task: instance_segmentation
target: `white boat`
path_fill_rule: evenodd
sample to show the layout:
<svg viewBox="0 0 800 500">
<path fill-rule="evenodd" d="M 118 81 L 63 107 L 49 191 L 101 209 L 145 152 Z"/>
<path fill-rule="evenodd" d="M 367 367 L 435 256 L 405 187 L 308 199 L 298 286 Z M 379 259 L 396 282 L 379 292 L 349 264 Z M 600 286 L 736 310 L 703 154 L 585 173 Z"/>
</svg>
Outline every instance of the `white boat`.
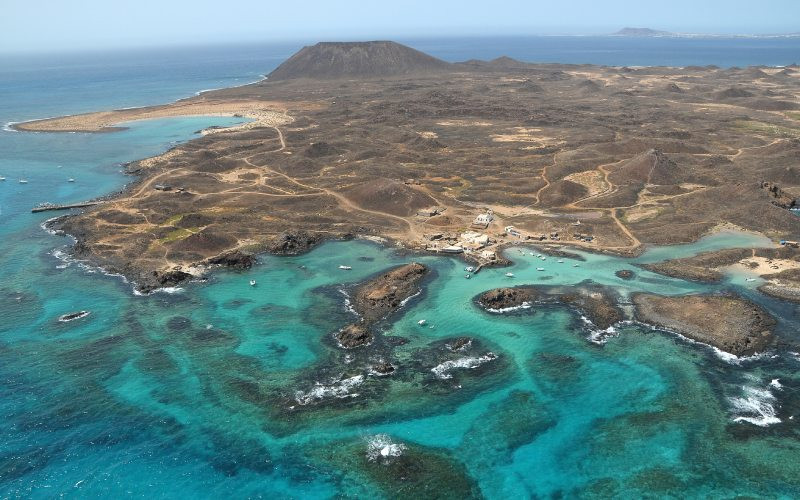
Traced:
<svg viewBox="0 0 800 500">
<path fill-rule="evenodd" d="M 74 178 L 70 178 L 69 177 L 68 182 L 73 183 L 75 182 L 75 179 Z"/>
<path fill-rule="evenodd" d="M 0 177 L 0 181 L 5 181 L 6 179 L 5 177 L 1 176 Z"/>
<path fill-rule="evenodd" d="M 538 266 L 537 271 L 545 271 L 545 268 L 539 267 Z"/>
<path fill-rule="evenodd" d="M 542 261 L 546 260 L 546 257 L 545 256 L 541 256 L 540 258 Z"/>
<path fill-rule="evenodd" d="M 466 274 L 465 277 L 466 279 L 470 279 L 471 277 L 471 275 L 470 274 Z"/>
<path fill-rule="evenodd" d="M 514 277 L 514 274 L 510 272 L 508 272 L 504 275 L 507 277 Z"/>
<path fill-rule="evenodd" d="M 532 252 L 531 251 L 529 255 L 531 256 L 534 256 L 534 253 Z"/>
<path fill-rule="evenodd" d="M 572 266 L 574 267 L 579 267 L 579 263 L 578 265 L 577 263 Z"/>
<path fill-rule="evenodd" d="M 20 179 L 19 182 L 21 184 L 26 184 L 29 182 L 25 179 Z"/>
<path fill-rule="evenodd" d="M 560 259 L 556 262 L 560 263 L 564 263 L 564 261 Z"/>
<path fill-rule="evenodd" d="M 250 286 L 254 286 L 256 285 L 256 281 L 254 280 L 250 280 L 249 282 Z"/>
<path fill-rule="evenodd" d="M 471 266 L 469 266 L 465 268 L 465 271 L 470 272 L 470 273 L 474 271 L 474 268 Z"/>
<path fill-rule="evenodd" d="M 342 270 L 350 270 L 353 268 L 350 266 L 341 265 L 337 267 Z"/>
<path fill-rule="evenodd" d="M 418 325 L 422 326 L 426 324 L 428 322 L 424 319 L 418 321 Z"/>
<path fill-rule="evenodd" d="M 749 282 L 753 282 L 757 280 L 754 278 L 746 278 L 745 282 L 746 281 Z"/>
</svg>

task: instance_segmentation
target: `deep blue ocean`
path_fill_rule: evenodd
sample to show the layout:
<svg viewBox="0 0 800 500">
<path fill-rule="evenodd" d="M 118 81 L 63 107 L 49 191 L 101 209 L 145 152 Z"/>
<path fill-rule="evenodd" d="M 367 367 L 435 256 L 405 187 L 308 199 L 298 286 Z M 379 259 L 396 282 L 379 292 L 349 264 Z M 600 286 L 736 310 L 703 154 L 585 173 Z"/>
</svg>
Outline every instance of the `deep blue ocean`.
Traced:
<svg viewBox="0 0 800 500">
<path fill-rule="evenodd" d="M 244 273 L 222 272 L 175 292 L 138 296 L 124 280 L 68 258 L 70 239 L 48 233 L 40 226 L 50 215 L 29 213 L 36 204 L 80 201 L 113 193 L 132 180 L 121 172 L 122 163 L 160 153 L 206 126 L 236 124 L 235 118 L 197 117 L 138 121 L 124 131 L 104 134 L 0 132 L 0 236 L 0 497 L 157 498 L 507 497 L 800 497 L 800 445 L 795 415 L 800 415 L 800 355 L 782 346 L 754 359 L 734 359 L 676 336 L 630 324 L 602 339 L 575 313 L 562 308 L 542 309 L 533 314 L 488 315 L 471 304 L 476 293 L 509 283 L 504 270 L 488 270 L 468 281 L 459 260 L 402 254 L 393 249 L 358 241 L 328 243 L 298 258 L 262 256 L 259 265 Z M 0 124 L 85 111 L 164 103 L 204 90 L 256 82 L 304 43 L 274 44 L 0 58 Z M 800 61 L 800 39 L 634 39 L 603 37 L 484 38 L 400 41 L 450 61 L 508 56 L 527 61 L 636 65 L 782 65 Z M 349 319 L 342 288 L 414 257 L 435 270 L 423 296 L 410 302 L 397 320 L 383 326 L 385 337 L 404 337 L 409 342 L 391 351 L 398 374 L 380 379 L 356 362 L 348 365 L 326 338 Z M 798 307 L 764 298 L 744 274 L 731 274 L 719 285 L 702 285 L 650 274 L 623 258 L 585 254 L 586 262 L 539 261 L 526 249 L 509 249 L 516 283 L 576 284 L 588 280 L 612 286 L 624 297 L 636 291 L 679 294 L 732 289 L 756 301 L 780 318 L 779 336 L 796 345 L 800 324 Z M 655 261 L 717 248 L 768 246 L 764 238 L 723 232 L 688 246 L 652 249 L 637 261 Z M 466 355 L 446 350 L 446 340 L 466 335 L 476 339 Z M 92 314 L 74 322 L 58 323 L 59 314 L 86 309 Z M 636 279 L 623 282 L 614 271 L 635 269 Z M 352 265 L 351 273 L 340 272 L 339 264 Z"/>
</svg>

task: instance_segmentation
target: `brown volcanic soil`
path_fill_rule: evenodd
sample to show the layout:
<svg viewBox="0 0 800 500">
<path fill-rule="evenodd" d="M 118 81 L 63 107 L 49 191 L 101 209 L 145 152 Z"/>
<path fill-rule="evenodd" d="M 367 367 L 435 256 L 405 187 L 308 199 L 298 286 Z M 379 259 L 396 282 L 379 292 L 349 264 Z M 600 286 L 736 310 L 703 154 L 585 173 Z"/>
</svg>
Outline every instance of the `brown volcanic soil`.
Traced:
<svg viewBox="0 0 800 500">
<path fill-rule="evenodd" d="M 437 201 L 424 192 L 413 188 L 398 181 L 383 179 L 376 179 L 355 185 L 342 191 L 347 198 L 360 207 L 373 210 L 377 210 L 397 216 L 410 216 L 415 214 L 418 210 L 432 207 L 437 205 Z"/>
<path fill-rule="evenodd" d="M 363 50 L 322 46 L 289 65 L 286 76 L 236 88 L 214 91 L 170 105 L 99 113 L 21 124 L 17 128 L 43 130 L 98 130 L 125 120 L 184 114 L 244 114 L 257 120 L 245 127 L 218 130 L 128 168 L 141 178 L 113 200 L 57 222 L 56 227 L 78 237 L 80 254 L 143 285 L 153 281 L 153 272 L 170 273 L 233 250 L 287 253 L 303 251 L 325 239 L 359 235 L 387 237 L 420 249 L 425 232 L 461 233 L 482 209 L 493 208 L 496 220 L 488 230 L 494 237 L 508 224 L 535 234 L 557 232 L 568 237 L 560 242 L 622 254 L 638 253 L 644 244 L 670 244 L 694 240 L 725 222 L 778 239 L 800 239 L 800 218 L 773 203 L 776 199 L 761 186 L 762 181 L 777 183 L 785 193 L 800 193 L 800 176 L 791 174 L 800 160 L 800 121 L 794 112 L 763 110 L 785 108 L 780 102 L 800 92 L 800 74 L 754 80 L 743 72 L 704 68 L 615 68 L 584 65 L 528 64 L 507 59 L 447 65 L 402 50 L 405 59 L 395 67 L 395 45 L 365 45 Z M 427 223 L 412 212 L 419 206 L 447 207 L 446 216 Z M 320 56 L 329 49 L 349 54 L 341 68 L 325 64 Z M 720 97 L 718 93 L 742 87 L 756 97 Z M 595 236 L 591 243 L 571 239 L 574 231 Z M 154 190 L 156 183 L 183 188 L 185 192 Z M 774 106 L 751 106 L 753 101 L 775 101 Z M 670 83 L 679 83 L 683 93 L 671 91 Z M 582 223 L 578 230 L 571 226 L 577 217 Z M 386 68 L 403 74 L 385 75 Z"/>
<path fill-rule="evenodd" d="M 718 296 L 698 295 L 675 297 L 667 297 L 639 293 L 632 296 L 637 316 L 641 321 L 672 330 L 695 340 L 708 344 L 735 355 L 751 355 L 764 350 L 773 338 L 772 331 L 776 323 L 768 313 L 749 301 L 733 296 Z"/>
</svg>

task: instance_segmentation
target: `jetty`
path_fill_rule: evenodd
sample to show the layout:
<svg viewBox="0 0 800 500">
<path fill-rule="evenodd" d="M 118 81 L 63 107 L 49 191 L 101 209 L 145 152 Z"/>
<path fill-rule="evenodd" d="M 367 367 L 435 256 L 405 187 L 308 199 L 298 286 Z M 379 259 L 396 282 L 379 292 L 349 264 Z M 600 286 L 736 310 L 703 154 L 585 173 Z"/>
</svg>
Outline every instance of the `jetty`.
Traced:
<svg viewBox="0 0 800 500">
<path fill-rule="evenodd" d="M 94 201 L 90 202 L 83 202 L 71 204 L 65 204 L 61 205 L 55 204 L 45 203 L 33 208 L 30 212 L 35 213 L 49 211 L 55 211 L 66 210 L 76 208 L 83 208 L 98 205 L 105 203 L 102 201 Z"/>
</svg>

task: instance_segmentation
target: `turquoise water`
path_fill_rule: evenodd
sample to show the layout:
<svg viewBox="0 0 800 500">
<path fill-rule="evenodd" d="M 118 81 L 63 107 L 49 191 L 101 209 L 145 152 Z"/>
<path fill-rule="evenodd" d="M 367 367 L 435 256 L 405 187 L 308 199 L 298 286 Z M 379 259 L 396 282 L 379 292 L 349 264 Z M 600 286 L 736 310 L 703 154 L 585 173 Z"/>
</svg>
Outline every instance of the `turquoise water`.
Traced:
<svg viewBox="0 0 800 500">
<path fill-rule="evenodd" d="M 265 256 L 248 272 L 223 272 L 174 292 L 135 297 L 125 281 L 60 257 L 70 242 L 40 228 L 49 215 L 28 212 L 36 203 L 78 201 L 114 192 L 130 180 L 120 172 L 122 163 L 156 154 L 207 126 L 236 123 L 232 118 L 204 117 L 137 122 L 113 135 L 0 133 L 0 214 L 0 422 L 0 497 L 28 496 L 201 498 L 275 496 L 279 498 L 482 496 L 493 498 L 570 496 L 793 497 L 800 494 L 800 456 L 794 415 L 800 414 L 797 343 L 800 320 L 798 307 L 767 299 L 736 275 L 713 287 L 664 277 L 640 269 L 635 265 L 719 248 L 764 246 L 764 239 L 724 232 L 691 245 L 652 249 L 636 260 L 580 253 L 585 260 L 536 259 L 526 247 L 508 249 L 514 278 L 504 276 L 509 269 L 487 269 L 468 281 L 459 260 L 411 254 L 365 242 L 331 242 L 297 258 Z M 760 303 L 780 318 L 780 344 L 767 355 L 737 361 L 665 332 L 625 323 L 598 340 L 590 326 L 569 309 L 548 306 L 531 313 L 490 315 L 475 308 L 472 297 L 488 289 L 515 283 L 576 284 L 588 281 L 612 287 L 623 297 L 640 290 L 673 295 L 733 289 Z M 331 333 L 353 319 L 344 302 L 348 287 L 384 269 L 413 260 L 422 261 L 433 269 L 423 292 L 386 323 L 371 348 L 345 352 L 335 346 Z M 22 90 L 13 101 L 0 100 L 0 121 L 51 115 L 93 105 L 84 88 L 73 101 L 45 102 Z M 103 105 L 126 106 L 146 98 L 121 74 L 92 93 Z M 367 453 L 379 434 L 397 445 L 402 457 L 368 461 Z M 168 87 L 185 95 L 230 76 L 227 71 L 182 86 L 180 71 Z M 390 377 L 374 377 L 368 368 L 381 359 L 398 367 Z M 471 357 L 474 368 L 453 368 L 437 377 L 432 368 Z M 85 308 L 93 314 L 71 323 L 57 323 L 58 315 Z M 464 352 L 451 352 L 445 344 L 463 335 L 474 339 Z M 633 269 L 636 278 L 626 282 L 613 274 L 620 269 Z"/>
</svg>

